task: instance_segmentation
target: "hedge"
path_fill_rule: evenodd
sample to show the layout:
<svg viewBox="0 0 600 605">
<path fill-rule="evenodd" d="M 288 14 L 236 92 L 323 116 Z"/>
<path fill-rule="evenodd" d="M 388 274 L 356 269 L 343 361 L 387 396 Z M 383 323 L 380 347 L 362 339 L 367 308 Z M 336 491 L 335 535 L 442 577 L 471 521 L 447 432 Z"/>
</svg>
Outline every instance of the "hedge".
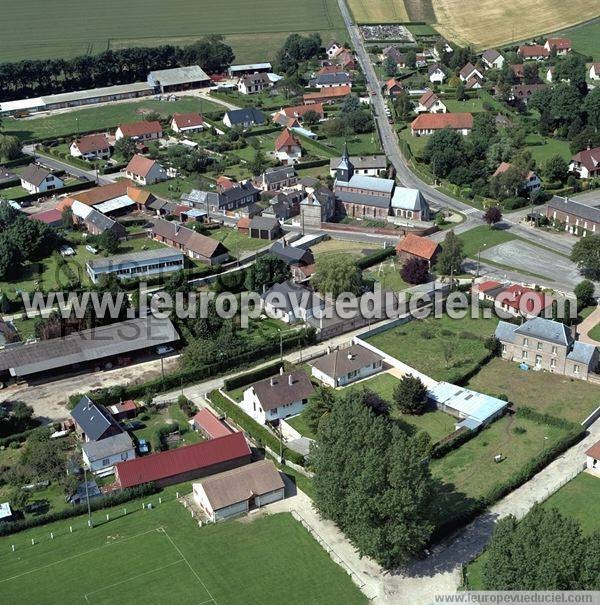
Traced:
<svg viewBox="0 0 600 605">
<path fill-rule="evenodd" d="M 389 247 L 378 250 L 364 257 L 357 261 L 357 265 L 359 269 L 363 270 L 377 264 L 395 254 L 396 251 L 394 246 L 389 246 Z"/>
<path fill-rule="evenodd" d="M 12 160 L 2 162 L 2 166 L 5 168 L 10 168 L 22 166 L 30 164 L 33 161 L 33 157 L 28 155 L 24 155 Z"/>
<path fill-rule="evenodd" d="M 60 195 L 71 192 L 79 191 L 84 189 L 88 189 L 94 185 L 94 181 L 85 181 L 83 182 L 77 183 L 60 188 L 61 189 L 52 190 L 51 193 Z M 37 193 L 25 195 L 18 198 L 18 200 L 20 203 L 34 201 L 48 193 L 49 192 L 40 192 L 42 193 Z"/>
<path fill-rule="evenodd" d="M 0 524 L 0 536 L 5 536 L 50 523 L 82 515 L 87 513 L 87 504 L 80 504 L 70 508 L 27 519 L 23 519 L 12 522 Z M 94 498 L 89 502 L 90 507 L 90 511 L 94 511 L 119 505 L 123 503 L 157 493 L 160 489 L 153 483 L 148 483 L 143 485 L 112 493 L 102 497 Z"/>
<path fill-rule="evenodd" d="M 213 391 L 208 395 L 215 408 L 228 416 L 259 444 L 267 446 L 274 452 L 279 452 L 281 447 L 280 441 L 264 426 L 255 421 L 236 405 L 217 391 Z M 284 446 L 282 449 L 283 457 L 290 461 L 303 466 L 305 462 L 304 456 Z"/>
<path fill-rule="evenodd" d="M 295 167 L 298 170 L 329 165 L 329 160 L 325 159 L 319 160 L 312 160 L 298 163 Z"/>
<path fill-rule="evenodd" d="M 37 426 L 18 433 L 13 434 L 0 439 L 0 447 L 8 447 L 12 443 L 16 442 L 21 443 L 27 440 L 34 432 L 42 430 L 48 427 L 41 426 Z"/>
<path fill-rule="evenodd" d="M 258 381 L 278 373 L 282 363 L 278 361 L 263 367 L 229 378 L 224 380 L 224 387 L 226 391 L 229 391 Z"/>
</svg>

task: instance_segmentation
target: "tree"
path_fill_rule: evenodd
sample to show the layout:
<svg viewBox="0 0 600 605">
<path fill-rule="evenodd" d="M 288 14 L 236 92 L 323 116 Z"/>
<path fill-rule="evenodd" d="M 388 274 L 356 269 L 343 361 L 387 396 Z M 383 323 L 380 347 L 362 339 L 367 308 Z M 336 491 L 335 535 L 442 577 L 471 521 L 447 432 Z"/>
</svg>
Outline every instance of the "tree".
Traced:
<svg viewBox="0 0 600 605">
<path fill-rule="evenodd" d="M 386 76 L 391 77 L 395 75 L 397 71 L 398 67 L 396 61 L 389 55 L 383 62 L 383 70 Z"/>
<path fill-rule="evenodd" d="M 540 79 L 538 70 L 538 66 L 536 62 L 532 62 L 528 63 L 525 63 L 523 67 L 524 84 L 531 85 L 540 83 Z"/>
<path fill-rule="evenodd" d="M 134 156 L 136 152 L 136 142 L 132 138 L 128 137 L 123 137 L 115 142 L 114 147 L 114 154 L 120 156 L 126 160 L 128 160 Z"/>
<path fill-rule="evenodd" d="M 313 126 L 319 123 L 320 119 L 319 115 L 315 110 L 309 110 L 305 112 L 303 119 L 303 124 L 307 126 Z"/>
<path fill-rule="evenodd" d="M 400 120 L 404 121 L 408 121 L 412 117 L 413 111 L 413 106 L 408 93 L 403 89 L 396 97 L 394 102 L 397 116 Z"/>
<path fill-rule="evenodd" d="M 592 235 L 579 239 L 574 245 L 571 254 L 571 260 L 576 263 L 583 276 L 595 281 L 600 281 L 600 235 Z"/>
<path fill-rule="evenodd" d="M 443 129 L 437 131 L 430 136 L 424 151 L 424 160 L 431 166 L 434 176 L 441 178 L 447 177 L 453 169 L 465 165 L 467 158 L 467 152 L 464 139 L 465 137 L 454 131 L 449 129 Z"/>
<path fill-rule="evenodd" d="M 559 182 L 563 183 L 566 181 L 568 174 L 568 163 L 561 155 L 555 155 L 546 162 L 544 169 L 544 174 L 547 180 L 551 182 Z"/>
<path fill-rule="evenodd" d="M 502 220 L 502 212 L 500 206 L 491 206 L 487 208 L 487 209 L 483 217 L 486 223 L 492 228 L 498 223 Z"/>
<path fill-rule="evenodd" d="M 588 93 L 583 104 L 583 108 L 587 115 L 587 124 L 597 132 L 600 131 L 600 87 L 596 87 Z"/>
<path fill-rule="evenodd" d="M 395 387 L 393 393 L 393 399 L 400 412 L 413 415 L 419 415 L 423 413 L 427 406 L 427 388 L 419 378 L 409 374 L 404 376 L 401 380 Z"/>
<path fill-rule="evenodd" d="M 406 67 L 410 69 L 414 69 L 416 66 L 416 52 L 413 50 L 409 50 L 405 55 L 405 63 Z"/>
<path fill-rule="evenodd" d="M 51 430 L 49 429 L 35 434 L 35 439 L 30 437 L 27 441 L 27 445 L 22 455 L 21 461 L 29 470 L 33 476 L 39 479 L 57 480 L 61 479 L 64 474 L 64 466 L 66 457 L 64 449 L 65 445 L 59 440 L 54 440 L 50 439 Z"/>
<path fill-rule="evenodd" d="M 70 206 L 66 206 L 63 210 L 61 214 L 62 226 L 65 230 L 72 230 L 74 226 L 73 217 L 73 212 Z"/>
<path fill-rule="evenodd" d="M 10 238 L 10 233 L 5 231 L 4 233 L 0 233 L 0 277 L 3 278 L 12 277 L 18 275 L 22 268 L 22 263 L 23 257 L 16 243 Z"/>
<path fill-rule="evenodd" d="M 456 100 L 461 101 L 463 101 L 467 98 L 465 86 L 463 82 L 462 81 L 457 85 L 456 90 Z"/>
<path fill-rule="evenodd" d="M 364 405 L 360 393 L 354 389 L 338 399 L 332 410 L 320 423 L 316 442 L 312 450 L 311 459 L 314 470 L 315 504 L 321 515 L 335 522 L 348 537 L 362 556 L 370 556 L 388 569 L 396 566 L 421 553 L 431 534 L 433 526 L 432 519 L 433 484 L 426 459 L 430 449 L 430 440 L 426 435 L 408 436 L 401 428 L 384 416 L 378 416 L 369 408 Z"/>
<path fill-rule="evenodd" d="M 451 228 L 446 235 L 441 247 L 441 251 L 438 255 L 436 265 L 436 270 L 443 275 L 460 274 L 462 263 L 465 257 L 463 250 L 463 242 L 456 235 Z"/>
<path fill-rule="evenodd" d="M 569 53 L 556 62 L 555 69 L 555 77 L 557 82 L 565 81 L 575 88 L 582 95 L 587 94 L 586 71 L 586 64 L 584 58 L 576 53 Z"/>
<path fill-rule="evenodd" d="M 595 304 L 595 286 L 591 281 L 586 279 L 580 282 L 574 289 L 574 293 L 577 299 L 577 306 L 578 310 L 580 310 L 591 305 Z"/>
<path fill-rule="evenodd" d="M 0 135 L 0 160 L 7 161 L 13 160 L 17 158 L 21 155 L 21 144 L 18 138 L 13 136 L 4 135 Z"/>
<path fill-rule="evenodd" d="M 262 292 L 263 288 L 267 289 L 277 283 L 282 283 L 291 278 L 291 272 L 288 264 L 283 260 L 272 254 L 267 254 L 260 257 L 247 269 L 245 279 L 245 289 L 251 292 Z"/>
<path fill-rule="evenodd" d="M 119 250 L 120 246 L 120 242 L 118 237 L 114 231 L 109 229 L 103 232 L 98 238 L 98 243 L 101 248 L 110 254 L 115 254 Z"/>
<path fill-rule="evenodd" d="M 248 164 L 249 169 L 253 175 L 260 175 L 264 171 L 268 164 L 268 162 L 263 151 L 260 149 L 256 149 L 253 156 L 252 160 Z"/>
<path fill-rule="evenodd" d="M 224 42 L 224 37 L 219 34 L 212 34 L 205 37 L 184 49 L 185 51 L 184 55 L 187 60 L 186 65 L 197 63 L 208 73 L 219 73 L 225 71 L 233 62 L 235 58 L 234 52 L 230 46 Z"/>
<path fill-rule="evenodd" d="M 331 255 L 317 260 L 316 265 L 316 273 L 313 279 L 314 285 L 316 290 L 324 294 L 329 292 L 335 299 L 342 293 L 348 292 L 357 295 L 361 292 L 362 280 L 361 273 L 352 257 L 345 255 Z"/>
<path fill-rule="evenodd" d="M 424 259 L 413 257 L 407 259 L 401 270 L 401 276 L 404 281 L 409 284 L 414 285 L 426 283 L 429 278 L 429 263 Z"/>
<path fill-rule="evenodd" d="M 310 429 L 316 434 L 320 423 L 323 418 L 331 412 L 335 404 L 336 398 L 336 392 L 331 388 L 323 386 L 317 386 L 314 392 L 309 398 L 307 407 L 303 413 L 306 422 Z"/>
</svg>

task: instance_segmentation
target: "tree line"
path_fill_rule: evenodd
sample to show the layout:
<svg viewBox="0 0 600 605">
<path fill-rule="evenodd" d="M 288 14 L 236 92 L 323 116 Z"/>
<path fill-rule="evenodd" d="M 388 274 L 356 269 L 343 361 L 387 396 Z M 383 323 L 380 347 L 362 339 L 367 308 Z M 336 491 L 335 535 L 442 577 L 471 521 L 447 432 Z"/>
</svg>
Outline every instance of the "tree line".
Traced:
<svg viewBox="0 0 600 605">
<path fill-rule="evenodd" d="M 233 61 L 235 57 L 232 48 L 223 41 L 223 36 L 214 34 L 207 36 L 188 46 L 163 45 L 155 47 L 128 48 L 120 50 L 107 50 L 95 55 L 83 55 L 68 59 L 27 60 L 0 63 L 0 85 L 3 101 L 36 96 L 100 87 L 132 83 L 138 81 L 145 81 L 149 72 L 158 69 L 166 69 L 198 63 L 208 74 L 224 71 Z"/>
</svg>

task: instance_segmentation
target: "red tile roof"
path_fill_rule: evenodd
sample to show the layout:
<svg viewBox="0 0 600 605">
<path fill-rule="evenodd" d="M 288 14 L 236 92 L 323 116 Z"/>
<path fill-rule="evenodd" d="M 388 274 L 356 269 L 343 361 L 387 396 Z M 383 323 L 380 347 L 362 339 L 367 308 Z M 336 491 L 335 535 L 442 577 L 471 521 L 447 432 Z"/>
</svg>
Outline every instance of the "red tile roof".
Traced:
<svg viewBox="0 0 600 605">
<path fill-rule="evenodd" d="M 423 94 L 419 100 L 419 104 L 429 109 L 435 102 L 439 100 L 437 94 L 429 90 Z"/>
<path fill-rule="evenodd" d="M 299 140 L 294 136 L 290 130 L 286 128 L 280 134 L 277 138 L 275 142 L 275 150 L 278 151 L 286 147 L 291 147 L 300 146 Z"/>
<path fill-rule="evenodd" d="M 222 175 L 217 177 L 216 181 L 217 185 L 224 191 L 229 190 L 237 186 L 237 183 L 227 176 Z"/>
<path fill-rule="evenodd" d="M 62 221 L 62 214 L 61 210 L 55 208 L 33 214 L 27 215 L 27 218 L 31 220 L 37 220 L 49 225 Z"/>
<path fill-rule="evenodd" d="M 572 157 L 572 160 L 579 163 L 583 166 L 590 171 L 594 171 L 599 169 L 600 163 L 600 147 L 590 149 L 586 149 L 579 152 Z"/>
<path fill-rule="evenodd" d="M 456 113 L 434 114 L 425 113 L 419 115 L 411 124 L 412 130 L 433 130 L 446 128 L 457 129 L 472 129 L 473 125 L 473 117 L 471 113 Z"/>
<path fill-rule="evenodd" d="M 87 191 L 74 193 L 70 197 L 82 203 L 92 206 L 127 194 L 128 188 L 136 186 L 130 179 L 125 179 L 101 186 L 95 187 Z"/>
<path fill-rule="evenodd" d="M 246 229 L 246 230 L 250 228 L 251 219 L 247 217 L 241 217 L 238 221 L 236 225 L 237 229 Z"/>
<path fill-rule="evenodd" d="M 174 113 L 172 120 L 174 121 L 178 128 L 191 128 L 196 127 L 203 126 L 204 122 L 203 118 L 200 114 L 196 112 L 190 113 Z"/>
<path fill-rule="evenodd" d="M 567 50 L 571 48 L 571 40 L 567 38 L 548 38 L 546 42 L 550 48 L 555 48 L 558 50 Z"/>
<path fill-rule="evenodd" d="M 135 175 L 143 177 L 147 176 L 148 174 L 155 165 L 157 163 L 156 160 L 150 159 L 138 154 L 137 154 L 132 157 L 125 170 Z"/>
<path fill-rule="evenodd" d="M 346 85 L 336 87 L 323 89 L 318 92 L 315 92 L 304 94 L 303 98 L 305 102 L 309 100 L 315 100 L 341 98 L 348 96 L 351 92 L 351 88 Z"/>
<path fill-rule="evenodd" d="M 119 485 L 123 488 L 133 487 L 145 483 L 162 480 L 184 473 L 204 469 L 208 469 L 212 466 L 242 458 L 251 454 L 250 450 L 242 433 L 237 432 L 221 437 L 163 452 L 153 454 L 119 463 L 115 467 L 115 474 Z"/>
<path fill-rule="evenodd" d="M 600 441 L 599 441 L 594 444 L 585 452 L 586 456 L 589 456 L 595 459 L 600 459 Z"/>
<path fill-rule="evenodd" d="M 162 133 L 162 125 L 157 121 L 144 121 L 140 121 L 131 123 L 121 124 L 119 128 L 125 137 L 138 137 L 143 135 L 156 134 Z"/>
<path fill-rule="evenodd" d="M 426 260 L 431 260 L 439 250 L 439 244 L 425 237 L 419 236 L 409 233 L 405 238 L 399 241 L 396 247 L 397 251 L 413 255 Z"/>
<path fill-rule="evenodd" d="M 233 431 L 217 418 L 211 411 L 206 408 L 202 408 L 192 419 L 195 425 L 208 435 L 212 439 L 222 437 L 231 434 Z"/>
<path fill-rule="evenodd" d="M 74 144 L 82 154 L 92 153 L 109 148 L 109 142 L 105 133 L 101 133 L 99 134 L 93 134 L 87 135 L 75 140 Z"/>
<path fill-rule="evenodd" d="M 518 53 L 524 57 L 545 57 L 549 56 L 549 52 L 544 46 L 537 44 L 532 45 L 523 45 L 518 48 Z"/>
<path fill-rule="evenodd" d="M 472 285 L 472 290 L 474 291 L 484 293 L 490 290 L 500 287 L 502 284 L 499 282 L 490 280 L 490 281 L 481 282 L 481 283 Z"/>
<path fill-rule="evenodd" d="M 317 113 L 322 117 L 324 116 L 324 111 L 322 102 L 310 105 L 301 105 L 283 108 L 282 111 L 286 117 L 291 118 L 303 118 L 305 114 L 309 111 L 313 111 Z"/>
<path fill-rule="evenodd" d="M 323 67 L 318 71 L 317 70 L 317 75 L 322 75 L 334 73 L 338 73 L 342 72 L 342 68 L 340 66 L 336 65 L 327 65 Z"/>
</svg>

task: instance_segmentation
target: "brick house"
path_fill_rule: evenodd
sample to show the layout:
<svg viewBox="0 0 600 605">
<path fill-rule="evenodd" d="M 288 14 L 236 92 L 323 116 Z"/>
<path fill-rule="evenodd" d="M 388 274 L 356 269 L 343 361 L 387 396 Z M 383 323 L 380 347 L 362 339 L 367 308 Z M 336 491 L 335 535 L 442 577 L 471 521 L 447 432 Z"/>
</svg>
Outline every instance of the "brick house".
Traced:
<svg viewBox="0 0 600 605">
<path fill-rule="evenodd" d="M 420 236 L 410 233 L 400 240 L 396 246 L 396 251 L 398 258 L 406 260 L 413 258 L 427 261 L 430 268 L 434 263 L 440 251 L 440 247 L 438 243 L 425 237 Z"/>
<path fill-rule="evenodd" d="M 555 227 L 564 227 L 564 230 L 573 235 L 578 236 L 594 235 L 600 232 L 600 209 L 577 202 L 572 200 L 555 197 L 548 202 L 546 213 L 547 217 Z"/>
</svg>

